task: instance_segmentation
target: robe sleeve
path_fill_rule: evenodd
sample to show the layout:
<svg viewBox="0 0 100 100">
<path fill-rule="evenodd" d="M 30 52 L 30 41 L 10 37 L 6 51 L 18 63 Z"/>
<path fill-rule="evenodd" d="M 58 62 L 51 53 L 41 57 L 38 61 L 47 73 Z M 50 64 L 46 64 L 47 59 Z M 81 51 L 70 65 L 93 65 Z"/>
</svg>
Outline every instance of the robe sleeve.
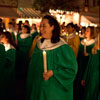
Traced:
<svg viewBox="0 0 100 100">
<path fill-rule="evenodd" d="M 0 44 L 0 74 L 1 74 L 4 68 L 4 64 L 5 64 L 5 49 L 4 46 L 2 44 Z M 0 76 L 1 76 L 1 75 Z"/>
<path fill-rule="evenodd" d="M 73 86 L 70 84 L 73 84 L 73 82 L 76 76 L 77 72 L 77 63 L 74 52 L 73 52 L 72 48 L 71 48 L 67 45 L 65 45 L 61 47 L 57 53 L 55 63 L 54 61 L 55 65 L 55 69 L 53 71 L 55 79 L 64 87 L 67 89 L 71 87 L 69 86 Z"/>
</svg>

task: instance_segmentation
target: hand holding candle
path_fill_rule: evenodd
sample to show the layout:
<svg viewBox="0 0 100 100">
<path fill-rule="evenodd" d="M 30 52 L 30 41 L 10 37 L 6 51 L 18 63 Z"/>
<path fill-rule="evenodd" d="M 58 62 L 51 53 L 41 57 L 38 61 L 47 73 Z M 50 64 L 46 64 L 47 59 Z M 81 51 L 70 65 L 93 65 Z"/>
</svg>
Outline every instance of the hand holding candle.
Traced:
<svg viewBox="0 0 100 100">
<path fill-rule="evenodd" d="M 43 58 L 44 68 L 44 72 L 47 72 L 47 62 L 46 55 L 46 51 L 43 51 Z"/>
</svg>

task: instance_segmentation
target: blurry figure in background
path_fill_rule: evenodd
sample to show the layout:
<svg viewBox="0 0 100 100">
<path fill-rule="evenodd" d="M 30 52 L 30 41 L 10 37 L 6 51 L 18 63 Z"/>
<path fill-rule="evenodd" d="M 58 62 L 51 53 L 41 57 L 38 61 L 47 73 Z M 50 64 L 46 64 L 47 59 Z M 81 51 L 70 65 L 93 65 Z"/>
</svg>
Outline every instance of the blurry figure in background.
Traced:
<svg viewBox="0 0 100 100">
<path fill-rule="evenodd" d="M 29 21 L 27 20 L 26 19 L 24 25 L 26 25 L 30 27 Z"/>
<path fill-rule="evenodd" d="M 14 30 L 14 28 L 12 22 L 10 22 L 8 23 L 8 27 L 7 32 L 8 30 L 11 34 Z"/>
<path fill-rule="evenodd" d="M 67 31 L 67 27 L 65 25 L 64 27 L 61 31 L 61 37 L 66 37 L 66 35 L 68 32 Z"/>
<path fill-rule="evenodd" d="M 95 34 L 94 27 L 90 27 L 90 26 L 86 28 L 85 36 L 86 40 L 87 41 L 83 40 L 82 39 L 80 46 L 79 45 L 79 50 L 77 59 L 78 63 L 78 71 L 74 86 L 74 92 L 75 100 L 85 100 L 83 98 L 84 92 L 84 88 L 81 84 L 81 81 L 82 79 L 86 68 L 90 57 L 91 51 L 92 53 L 92 48 L 93 48 L 95 43 L 94 36 Z"/>
<path fill-rule="evenodd" d="M 13 40 L 13 41 L 17 40 L 15 39 L 14 28 L 12 22 L 10 22 L 8 23 L 8 27 L 7 31 L 11 33 Z"/>
<path fill-rule="evenodd" d="M 31 29 L 32 41 L 38 34 L 38 33 L 37 29 L 36 24 L 32 24 Z"/>
<path fill-rule="evenodd" d="M 17 34 L 21 33 L 20 27 L 19 24 L 15 24 L 15 27 L 14 32 L 18 33 Z"/>
<path fill-rule="evenodd" d="M 0 88 L 1 93 L 0 91 L 0 94 L 3 94 L 1 95 L 5 97 L 1 99 L 0 100 L 15 100 L 16 93 L 15 88 L 15 64 L 16 52 L 15 47 L 16 47 L 14 42 L 13 41 L 11 34 L 8 32 L 3 32 L 0 38 L 0 42 L 3 43 L 3 44 L 5 48 L 5 60 L 4 64 L 5 62 L 4 67 L 2 73 L 2 81 L 0 81 L 0 83 L 2 87 L 3 88 Z M 4 90 L 1 91 L 1 89 L 2 89 Z M 1 68 L 1 64 L 0 66 Z"/>
<path fill-rule="evenodd" d="M 12 19 L 11 20 L 13 27 L 15 27 L 16 22 L 14 18 Z"/>
<path fill-rule="evenodd" d="M 61 30 L 63 30 L 65 25 L 65 22 L 63 22 L 61 26 Z"/>
<path fill-rule="evenodd" d="M 18 25 L 19 23 L 19 30 L 21 31 L 23 26 L 23 22 L 21 21 L 19 21 Z"/>
<path fill-rule="evenodd" d="M 20 91 L 16 91 L 19 92 L 16 94 L 21 96 L 19 97 L 22 97 L 24 100 L 25 92 L 26 78 L 27 74 L 28 64 L 29 59 L 28 61 L 29 53 L 32 43 L 32 36 L 30 34 L 30 30 L 29 26 L 25 25 L 24 25 L 22 29 L 22 33 L 19 33 L 17 36 L 17 44 L 18 42 L 17 47 L 17 54 L 16 69 L 16 74 L 17 82 L 21 84 L 17 87 L 20 88 Z"/>
<path fill-rule="evenodd" d="M 66 40 L 69 45 L 73 50 L 75 54 L 75 55 L 77 59 L 77 56 L 79 48 L 80 41 L 79 37 L 76 33 L 76 31 L 75 27 L 73 23 L 69 23 L 66 27 L 67 27 L 68 37 L 67 35 Z"/>
<path fill-rule="evenodd" d="M 98 97 L 98 89 L 100 92 L 99 84 L 100 86 L 100 60 L 99 62 L 100 58 L 100 36 L 98 40 L 99 41 L 97 41 L 92 49 L 92 53 L 88 56 L 90 56 L 88 63 L 88 64 L 84 73 L 84 75 L 81 82 L 82 86 L 84 86 L 85 90 L 84 93 L 84 97 L 83 95 L 84 99 L 85 100 L 99 100 Z"/>
<path fill-rule="evenodd" d="M 74 52 L 73 53 L 72 47 L 71 49 L 61 37 L 60 39 L 60 27 L 57 21 L 54 17 L 49 15 L 45 15 L 42 20 L 40 26 L 40 31 L 42 38 L 37 41 L 30 63 L 28 72 L 27 83 L 27 100 L 68 100 L 73 100 L 73 82 L 75 78 L 77 71 L 77 64 Z M 47 63 L 47 71 L 44 71 L 43 57 L 43 53 L 44 49 L 46 52 L 46 58 L 48 59 L 45 59 Z"/>
<path fill-rule="evenodd" d="M 4 28 L 2 29 L 4 30 L 5 28 L 6 30 L 5 25 L 2 19 L 0 17 L 0 27 Z"/>
<path fill-rule="evenodd" d="M 82 27 L 81 31 L 80 29 L 79 31 L 79 35 L 80 41 L 84 39 L 86 28 L 87 27 Z"/>
</svg>

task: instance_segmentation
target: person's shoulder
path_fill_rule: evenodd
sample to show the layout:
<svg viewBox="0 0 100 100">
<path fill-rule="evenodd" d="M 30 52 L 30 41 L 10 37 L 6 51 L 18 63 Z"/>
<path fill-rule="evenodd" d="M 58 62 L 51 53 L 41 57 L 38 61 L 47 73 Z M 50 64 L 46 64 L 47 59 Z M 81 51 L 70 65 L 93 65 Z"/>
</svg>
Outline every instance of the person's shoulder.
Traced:
<svg viewBox="0 0 100 100">
<path fill-rule="evenodd" d="M 68 44 L 64 44 L 60 46 L 61 49 L 65 51 L 72 51 L 72 49 Z"/>
</svg>

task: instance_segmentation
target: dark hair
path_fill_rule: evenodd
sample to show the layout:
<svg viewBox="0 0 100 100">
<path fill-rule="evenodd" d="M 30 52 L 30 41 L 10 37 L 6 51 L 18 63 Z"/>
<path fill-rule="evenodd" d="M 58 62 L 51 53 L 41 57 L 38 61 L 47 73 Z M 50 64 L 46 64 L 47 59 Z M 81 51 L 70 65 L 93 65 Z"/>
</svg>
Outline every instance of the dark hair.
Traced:
<svg viewBox="0 0 100 100">
<path fill-rule="evenodd" d="M 1 26 L 0 28 L 0 32 L 3 32 L 3 28 Z"/>
<path fill-rule="evenodd" d="M 52 36 L 51 41 L 52 43 L 56 43 L 60 41 L 60 26 L 58 22 L 53 16 L 49 15 L 46 15 L 42 18 L 44 19 L 48 19 L 48 21 L 50 25 L 50 26 L 54 26 L 54 30 L 52 32 Z"/>
<path fill-rule="evenodd" d="M 16 45 L 14 41 L 10 32 L 6 31 L 7 32 L 3 32 L 2 35 L 4 35 L 8 40 L 8 42 L 16 48 Z"/>
<path fill-rule="evenodd" d="M 90 36 L 91 38 L 95 38 L 95 32 L 96 32 L 94 27 L 93 26 L 89 26 L 86 28 L 90 28 L 90 33 L 91 31 Z"/>
<path fill-rule="evenodd" d="M 34 24 L 31 24 L 35 26 L 35 30 L 37 31 L 37 29 L 36 24 L 32 23 Z"/>
<path fill-rule="evenodd" d="M 22 26 L 27 29 L 27 33 L 30 33 L 30 27 L 27 25 Z"/>
<path fill-rule="evenodd" d="M 67 24 L 67 27 L 70 26 L 73 28 L 75 28 L 75 25 L 72 23 Z"/>
<path fill-rule="evenodd" d="M 12 24 L 14 23 L 10 22 L 7 24 L 14 25 Z"/>
<path fill-rule="evenodd" d="M 2 22 L 2 19 L 0 17 L 0 22 Z"/>
</svg>

